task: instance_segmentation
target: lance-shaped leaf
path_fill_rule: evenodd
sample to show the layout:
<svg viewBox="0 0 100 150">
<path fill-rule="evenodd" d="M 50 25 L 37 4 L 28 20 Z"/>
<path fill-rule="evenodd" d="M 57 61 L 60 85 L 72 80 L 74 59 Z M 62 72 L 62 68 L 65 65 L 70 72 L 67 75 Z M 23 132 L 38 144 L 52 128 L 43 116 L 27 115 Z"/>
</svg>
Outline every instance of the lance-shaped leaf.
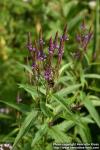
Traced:
<svg viewBox="0 0 100 150">
<path fill-rule="evenodd" d="M 81 99 L 84 105 L 87 109 L 89 112 L 91 116 L 95 121 L 100 128 L 100 117 L 92 102 L 91 99 L 90 100 L 88 96 L 84 96 L 86 95 L 83 93 L 81 93 Z"/>
<path fill-rule="evenodd" d="M 74 93 L 72 92 L 78 90 L 81 86 L 81 84 L 75 84 L 77 85 L 72 85 L 66 88 L 64 88 L 54 94 L 61 97 L 68 95 L 66 94 Z"/>
<path fill-rule="evenodd" d="M 22 88 L 30 94 L 35 101 L 36 96 L 38 96 L 38 95 L 36 90 L 37 89 L 32 86 L 27 84 L 19 84 L 19 87 Z"/>
<path fill-rule="evenodd" d="M 41 126 L 35 135 L 34 140 L 33 138 L 31 146 L 34 147 L 35 144 L 47 133 L 48 128 L 48 124 L 46 123 L 42 125 Z"/>
<path fill-rule="evenodd" d="M 28 108 L 30 107 L 24 104 L 20 104 L 20 105 L 13 102 L 2 100 L 0 100 L 0 102 L 5 104 L 10 107 L 15 109 L 23 113 L 26 113 L 30 111 L 32 109 Z"/>
<path fill-rule="evenodd" d="M 14 149 L 20 140 L 27 132 L 30 128 L 31 123 L 34 121 L 35 121 L 37 115 L 37 111 L 33 111 L 33 109 L 27 116 L 24 121 L 20 129 L 19 133 L 18 133 L 16 138 L 15 139 L 13 146 L 13 150 L 14 150 Z"/>
</svg>

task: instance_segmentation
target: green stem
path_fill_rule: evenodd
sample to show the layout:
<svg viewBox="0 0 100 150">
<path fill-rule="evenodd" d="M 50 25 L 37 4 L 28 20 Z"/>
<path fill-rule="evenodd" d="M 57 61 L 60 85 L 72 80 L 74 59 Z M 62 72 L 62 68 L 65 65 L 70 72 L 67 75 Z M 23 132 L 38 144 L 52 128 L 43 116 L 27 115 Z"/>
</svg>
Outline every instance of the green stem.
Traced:
<svg viewBox="0 0 100 150">
<path fill-rule="evenodd" d="M 96 7 L 95 16 L 94 29 L 94 43 L 93 50 L 93 54 L 98 50 L 99 46 L 99 20 L 100 22 L 99 17 L 99 0 L 96 0 Z"/>
</svg>

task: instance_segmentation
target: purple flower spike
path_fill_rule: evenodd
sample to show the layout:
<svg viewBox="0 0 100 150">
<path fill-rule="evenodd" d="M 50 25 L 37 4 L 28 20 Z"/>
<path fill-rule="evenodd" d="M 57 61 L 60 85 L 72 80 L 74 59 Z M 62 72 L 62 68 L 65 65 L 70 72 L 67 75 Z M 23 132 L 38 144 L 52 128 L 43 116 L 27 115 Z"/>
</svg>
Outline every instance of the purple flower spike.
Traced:
<svg viewBox="0 0 100 150">
<path fill-rule="evenodd" d="M 73 52 L 73 58 L 79 60 L 81 57 L 81 52 L 82 51 L 78 50 L 77 51 L 76 50 L 74 54 Z"/>
<path fill-rule="evenodd" d="M 39 41 L 39 45 L 41 46 L 45 45 L 44 44 L 42 33 L 42 29 L 40 30 Z"/>
<path fill-rule="evenodd" d="M 43 39 L 39 39 L 39 44 L 41 45 L 45 44 L 44 43 Z"/>
<path fill-rule="evenodd" d="M 32 69 L 36 68 L 36 64 L 34 62 L 32 65 Z"/>
<path fill-rule="evenodd" d="M 47 67 L 44 73 L 44 76 L 47 81 L 51 80 L 52 78 L 52 72 L 51 68 L 48 67 L 48 69 Z"/>
<path fill-rule="evenodd" d="M 54 46 L 52 38 L 52 36 L 49 41 L 49 53 L 52 54 L 54 53 Z"/>
<path fill-rule="evenodd" d="M 60 46 L 58 50 L 58 61 L 60 64 L 64 51 L 64 42 L 62 38 L 60 41 Z"/>
<path fill-rule="evenodd" d="M 77 34 L 76 37 L 77 42 L 81 42 L 81 35 L 79 34 Z"/>
<path fill-rule="evenodd" d="M 33 46 L 32 51 L 34 51 L 35 53 L 36 49 L 35 46 L 34 48 Z"/>
<path fill-rule="evenodd" d="M 27 46 L 28 50 L 31 51 L 33 50 L 32 44 L 28 45 Z"/>
<path fill-rule="evenodd" d="M 86 28 L 85 21 L 84 19 L 81 25 L 81 29 L 84 31 Z"/>
<path fill-rule="evenodd" d="M 67 33 L 67 24 L 64 29 L 63 34 L 61 38 L 62 39 L 65 41 L 69 40 Z"/>
<path fill-rule="evenodd" d="M 46 59 L 46 55 L 42 52 L 44 51 L 39 50 L 41 51 L 38 51 L 38 60 L 43 61 Z"/>
<path fill-rule="evenodd" d="M 46 59 L 46 56 L 43 51 L 43 45 L 44 43 L 42 35 L 42 30 L 40 30 L 39 41 L 39 49 L 37 55 L 38 60 L 43 61 Z"/>
<path fill-rule="evenodd" d="M 31 37 L 31 33 L 29 31 L 28 36 L 28 40 L 27 47 L 29 51 L 32 51 L 33 49 Z"/>
<path fill-rule="evenodd" d="M 91 33 L 91 27 L 89 31 L 87 34 L 86 34 L 82 36 L 82 46 L 85 51 L 86 51 L 86 49 L 88 45 L 88 44 L 91 39 L 93 35 L 92 31 Z"/>
<path fill-rule="evenodd" d="M 53 45 L 54 49 L 58 49 L 59 48 L 58 41 L 58 33 L 57 31 L 55 36 L 54 43 L 54 47 Z"/>
</svg>

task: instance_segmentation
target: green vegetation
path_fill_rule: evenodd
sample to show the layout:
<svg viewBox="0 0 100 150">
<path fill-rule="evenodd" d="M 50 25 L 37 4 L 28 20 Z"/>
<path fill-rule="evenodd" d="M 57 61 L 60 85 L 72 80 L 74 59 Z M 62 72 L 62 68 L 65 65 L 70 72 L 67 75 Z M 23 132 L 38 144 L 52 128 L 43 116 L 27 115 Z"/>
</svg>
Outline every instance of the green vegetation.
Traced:
<svg viewBox="0 0 100 150">
<path fill-rule="evenodd" d="M 10 143 L 13 147 L 14 150 L 53 150 L 53 143 L 99 143 L 100 141 L 100 54 L 99 47 L 100 33 L 99 28 L 100 24 L 99 7 L 99 0 L 94 1 L 90 0 L 18 0 L 4 0 L 0 2 L 0 78 L 0 144 L 5 143 Z M 48 59 L 50 55 L 50 41 L 52 46 L 52 41 L 55 37 L 57 30 L 58 34 L 57 41 L 59 46 L 64 46 L 64 53 L 61 61 L 56 65 L 59 56 L 57 52 L 57 48 L 51 62 L 47 59 L 42 63 L 36 60 L 40 70 L 37 71 L 32 67 L 33 59 L 27 59 L 31 56 L 31 52 L 27 50 L 27 45 L 32 40 L 35 46 L 41 47 L 40 43 L 35 43 L 34 40 L 38 40 L 41 35 L 45 43 L 43 49 Z M 44 69 L 46 73 L 48 73 L 46 69 L 48 62 L 53 74 L 52 80 L 47 77 L 51 74 L 43 74 Z M 67 24 L 66 34 L 69 40 L 61 43 L 61 37 L 64 33 L 64 28 Z M 86 44 L 84 39 L 85 35 L 90 35 L 90 38 Z M 77 35 L 82 37 L 81 42 L 76 37 Z M 31 36 L 29 34 L 29 42 L 27 39 L 29 31 Z M 33 58 L 34 53 L 32 53 Z M 84 28 L 85 25 L 86 31 Z"/>
</svg>

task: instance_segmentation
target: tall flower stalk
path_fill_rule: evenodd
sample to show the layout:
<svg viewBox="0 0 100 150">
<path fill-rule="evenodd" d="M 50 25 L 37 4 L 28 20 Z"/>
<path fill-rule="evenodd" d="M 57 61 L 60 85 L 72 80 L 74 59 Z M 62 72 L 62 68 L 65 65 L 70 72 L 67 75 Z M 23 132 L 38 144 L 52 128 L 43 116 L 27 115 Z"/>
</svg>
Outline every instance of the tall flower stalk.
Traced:
<svg viewBox="0 0 100 150">
<path fill-rule="evenodd" d="M 65 44 L 69 39 L 67 28 L 67 24 L 64 28 L 62 35 L 59 35 L 58 30 L 56 33 L 54 38 L 51 36 L 49 39 L 48 43 L 46 45 L 43 37 L 42 30 L 40 30 L 39 37 L 39 39 L 38 40 L 34 40 L 34 44 L 32 41 L 31 33 L 28 34 L 28 38 L 27 47 L 30 54 L 31 59 L 30 62 L 32 67 L 33 75 L 33 80 L 37 80 L 33 82 L 38 86 L 42 79 L 47 88 L 45 89 L 48 91 L 53 88 L 55 84 L 55 80 L 58 79 L 59 75 L 59 71 L 62 60 L 63 57 Z M 87 47 L 91 39 L 93 34 L 91 30 L 91 27 L 88 31 L 85 24 L 85 21 L 83 21 L 81 25 L 80 30 L 77 34 L 76 37 L 76 41 L 78 44 L 78 50 L 74 53 L 74 57 L 81 61 L 84 55 L 87 51 Z M 56 64 L 54 63 L 55 55 L 57 56 Z M 46 46 L 47 45 L 47 48 Z"/>
</svg>

